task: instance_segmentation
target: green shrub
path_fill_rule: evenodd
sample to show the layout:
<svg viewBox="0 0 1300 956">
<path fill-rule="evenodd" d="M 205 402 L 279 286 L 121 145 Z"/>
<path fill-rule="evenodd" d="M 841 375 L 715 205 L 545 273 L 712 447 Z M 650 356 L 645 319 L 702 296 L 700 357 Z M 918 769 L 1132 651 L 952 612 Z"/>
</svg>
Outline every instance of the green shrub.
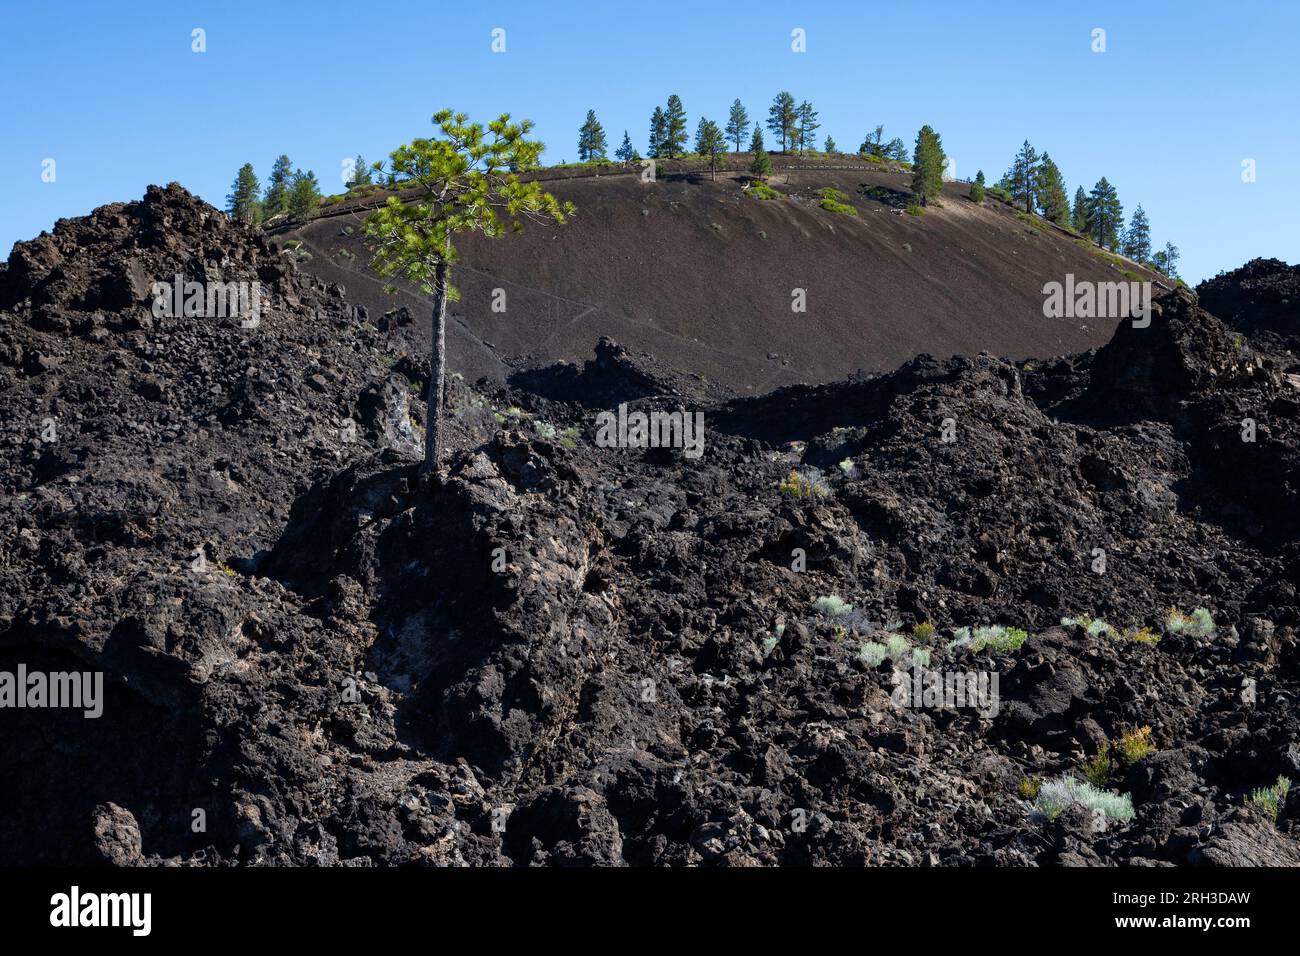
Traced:
<svg viewBox="0 0 1300 956">
<path fill-rule="evenodd" d="M 620 165 L 608 158 L 598 157 L 587 161 L 574 162 L 570 163 L 564 162 L 551 167 L 553 169 L 566 169 L 596 167 L 603 168 L 612 168 Z M 678 159 L 686 159 L 697 158 L 691 156 L 683 156 Z"/>
<path fill-rule="evenodd" d="M 785 480 L 780 483 L 778 487 L 780 492 L 796 499 L 816 499 L 829 496 L 830 490 L 821 479 L 819 475 L 811 471 L 791 471 Z"/>
<path fill-rule="evenodd" d="M 1255 789 L 1245 800 L 1245 805 L 1264 814 L 1275 826 L 1287 794 L 1292 784 L 1291 779 L 1280 775 L 1271 787 Z"/>
<path fill-rule="evenodd" d="M 949 643 L 949 648 L 968 646 L 973 653 L 977 653 L 989 647 L 996 652 L 1008 652 L 1018 650 L 1028 638 L 1027 632 L 1018 628 L 1007 628 L 1000 625 L 974 627 L 964 627 L 955 632 L 955 640 Z"/>
<path fill-rule="evenodd" d="M 905 210 L 906 213 L 913 216 L 923 216 L 925 212 L 924 208 L 916 204 L 909 204 Z"/>
<path fill-rule="evenodd" d="M 1045 782 L 1041 785 L 1035 800 L 1034 815 L 1040 819 L 1053 820 L 1072 805 L 1081 805 L 1090 811 L 1099 809 L 1107 821 L 1115 820 L 1124 821 L 1131 820 L 1135 813 L 1130 796 L 1107 791 L 1068 775 L 1056 780 Z"/>
<path fill-rule="evenodd" d="M 1108 786 L 1114 774 L 1114 765 L 1109 753 L 1109 747 L 1106 747 L 1092 758 L 1084 763 L 1082 767 L 1083 774 L 1091 784 L 1099 788 L 1104 788 Z"/>
<path fill-rule="evenodd" d="M 1155 752 L 1156 748 L 1149 740 L 1153 729 L 1149 726 L 1145 726 L 1123 733 L 1119 739 L 1113 743 L 1113 748 L 1121 763 L 1128 767 Z"/>
<path fill-rule="evenodd" d="M 1038 777 L 1026 777 L 1021 780 L 1019 786 L 1020 795 L 1025 799 L 1030 800 L 1036 799 L 1042 787 L 1042 780 Z"/>
<path fill-rule="evenodd" d="M 1206 608 L 1198 607 L 1189 615 L 1184 614 L 1176 608 L 1170 608 L 1166 622 L 1166 630 L 1173 634 L 1185 634 L 1189 636 L 1201 638 L 1213 637 L 1217 629 L 1211 614 Z"/>
<path fill-rule="evenodd" d="M 841 203 L 830 200 L 822 199 L 819 204 L 822 209 L 837 214 L 853 216 L 858 216 L 858 210 L 852 205 L 845 203 Z"/>
<path fill-rule="evenodd" d="M 924 641 L 933 637 L 936 632 L 935 626 L 931 623 L 927 621 L 921 622 L 913 626 L 912 631 L 913 637 L 920 641 Z"/>
<path fill-rule="evenodd" d="M 834 594 L 817 598 L 814 604 L 815 609 L 824 614 L 837 617 L 847 615 L 853 611 L 853 605 L 847 603 Z"/>
<path fill-rule="evenodd" d="M 784 194 L 773 188 L 766 183 L 755 179 L 751 183 L 746 193 L 753 198 L 761 200 L 774 200 L 784 198 Z"/>
<path fill-rule="evenodd" d="M 880 666 L 888 657 L 888 650 L 885 645 L 875 642 L 866 642 L 861 646 L 860 653 L 860 658 L 870 667 L 874 668 Z"/>
<path fill-rule="evenodd" d="M 530 413 L 516 406 L 510 406 L 503 412 L 494 412 L 494 417 L 498 423 L 505 424 L 513 420 L 522 419 L 528 419 L 532 417 Z"/>
<path fill-rule="evenodd" d="M 1061 625 L 1069 627 L 1081 627 L 1091 636 L 1105 636 L 1113 640 L 1152 644 L 1158 643 L 1161 637 L 1147 627 L 1135 628 L 1127 628 L 1121 631 L 1101 619 L 1094 619 L 1086 615 L 1076 617 L 1061 617 Z"/>
<path fill-rule="evenodd" d="M 819 205 L 823 209 L 834 213 L 857 216 L 859 211 L 853 206 L 847 203 L 848 196 L 833 187 L 826 187 L 819 191 L 820 200 Z"/>
</svg>

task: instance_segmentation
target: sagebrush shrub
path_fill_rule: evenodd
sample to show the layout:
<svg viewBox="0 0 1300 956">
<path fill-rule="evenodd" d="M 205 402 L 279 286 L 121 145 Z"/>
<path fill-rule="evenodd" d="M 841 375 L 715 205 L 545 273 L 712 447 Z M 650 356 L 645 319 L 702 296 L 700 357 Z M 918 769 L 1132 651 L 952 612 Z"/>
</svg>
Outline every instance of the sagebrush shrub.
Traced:
<svg viewBox="0 0 1300 956">
<path fill-rule="evenodd" d="M 1170 608 L 1166 622 L 1166 629 L 1172 634 L 1185 634 L 1189 636 L 1201 638 L 1213 637 L 1217 629 L 1211 614 L 1206 608 L 1198 607 L 1188 616 L 1176 608 Z"/>
<path fill-rule="evenodd" d="M 1035 800 L 1034 815 L 1041 819 L 1053 820 L 1072 805 L 1080 805 L 1091 811 L 1100 811 L 1107 820 L 1129 821 L 1135 814 L 1130 796 L 1100 789 L 1085 781 L 1067 775 L 1058 779 L 1042 783 Z"/>
<path fill-rule="evenodd" d="M 885 645 L 877 642 L 864 642 L 860 650 L 860 658 L 871 668 L 877 667 L 885 661 L 888 657 L 888 650 Z"/>
<path fill-rule="evenodd" d="M 854 607 L 836 595 L 829 595 L 817 598 L 814 603 L 815 609 L 824 614 L 836 617 L 848 615 L 853 611 Z"/>
<path fill-rule="evenodd" d="M 1275 826 L 1287 794 L 1292 784 L 1292 780 L 1280 774 L 1274 784 L 1269 787 L 1256 789 L 1246 798 L 1245 805 L 1266 815 Z"/>
<path fill-rule="evenodd" d="M 972 627 L 964 627 L 955 632 L 955 640 L 948 645 L 949 649 L 968 645 L 972 652 L 977 653 L 987 648 L 1000 652 L 1008 652 L 1018 650 L 1028 638 L 1028 633 L 1022 629 L 1005 627 L 1001 625 Z"/>
<path fill-rule="evenodd" d="M 1140 628 L 1127 628 L 1122 631 L 1114 627 L 1102 619 L 1095 619 L 1084 614 L 1077 617 L 1061 617 L 1061 625 L 1068 627 L 1080 626 L 1091 636 L 1104 636 L 1117 641 L 1126 641 L 1149 644 L 1159 643 L 1160 636 L 1144 626 Z"/>
<path fill-rule="evenodd" d="M 908 653 L 910 649 L 910 644 L 903 636 L 896 634 L 889 634 L 885 642 L 888 654 L 891 659 L 898 660 Z"/>
</svg>

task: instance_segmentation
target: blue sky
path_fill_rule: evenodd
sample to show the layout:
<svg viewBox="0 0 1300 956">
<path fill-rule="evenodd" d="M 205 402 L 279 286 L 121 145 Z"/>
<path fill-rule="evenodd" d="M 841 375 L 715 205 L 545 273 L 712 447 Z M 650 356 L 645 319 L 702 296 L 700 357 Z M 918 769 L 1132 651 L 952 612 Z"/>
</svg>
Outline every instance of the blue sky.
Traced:
<svg viewBox="0 0 1300 956">
<path fill-rule="evenodd" d="M 683 97 L 691 130 L 701 113 L 721 123 L 736 96 L 758 117 L 781 89 L 812 101 L 840 148 L 855 148 L 878 122 L 910 145 L 923 122 L 936 127 L 963 178 L 981 168 L 995 181 L 1025 138 L 1058 161 L 1071 192 L 1106 175 L 1117 187 L 1127 215 L 1141 201 L 1159 246 L 1171 239 L 1182 249 L 1182 275 L 1192 283 L 1260 255 L 1300 260 L 1300 2 L 1128 2 L 732 3 L 424 3 L 394 7 L 351 3 L 21 2 L 0 0 L 0 64 L 8 81 L 0 143 L 0 250 L 104 203 L 140 197 L 147 183 L 177 181 L 219 206 L 239 166 L 250 160 L 263 180 L 279 152 L 317 173 L 326 192 L 340 190 L 341 161 L 360 152 L 369 160 L 430 129 L 429 116 L 445 104 L 485 120 L 505 111 L 535 119 L 549 161 L 576 160 L 576 132 L 588 108 L 595 109 L 614 148 L 626 129 L 643 152 L 650 113 L 673 92 Z M 791 52 L 791 30 L 806 30 L 807 53 Z M 191 52 L 193 29 L 206 31 L 207 52 Z M 505 29 L 505 53 L 491 52 L 493 28 Z M 1106 30 L 1106 52 L 1092 53 L 1094 27 Z M 1242 162 L 1255 160 L 1256 182 L 1242 182 Z M 41 181 L 45 159 L 55 159 L 55 182 Z"/>
</svg>

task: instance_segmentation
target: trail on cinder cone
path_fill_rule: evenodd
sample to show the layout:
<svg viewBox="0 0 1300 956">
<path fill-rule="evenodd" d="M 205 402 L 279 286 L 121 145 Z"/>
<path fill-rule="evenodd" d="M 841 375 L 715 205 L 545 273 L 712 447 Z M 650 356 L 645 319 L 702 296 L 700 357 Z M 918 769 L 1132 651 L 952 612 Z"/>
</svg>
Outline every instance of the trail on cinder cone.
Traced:
<svg viewBox="0 0 1300 956">
<path fill-rule="evenodd" d="M 462 295 L 450 308 L 448 366 L 473 380 L 486 375 L 500 382 L 518 365 L 583 361 L 602 334 L 747 396 L 782 385 L 836 381 L 860 371 L 885 372 L 921 352 L 943 357 L 984 352 L 1015 358 L 1046 358 L 1098 346 L 1110 339 L 1115 320 L 1044 318 L 1044 282 L 1161 280 L 1160 276 L 990 196 L 982 206 L 969 201 L 966 183 L 947 183 L 941 199 L 919 216 L 904 214 L 910 198 L 908 173 L 895 167 L 784 169 L 778 156 L 777 200 L 760 201 L 746 194 L 747 175 L 724 171 L 716 181 L 664 165 L 655 183 L 643 182 L 637 170 L 545 182 L 546 188 L 579 208 L 568 226 L 541 226 L 495 240 L 465 236 L 453 278 Z M 427 330 L 430 297 L 399 281 L 396 299 L 363 271 L 370 257 L 361 227 L 369 197 L 331 207 L 318 219 L 288 228 L 283 238 L 302 240 L 311 253 L 302 270 L 347 287 L 349 300 L 378 314 L 404 304 Z M 856 216 L 821 209 L 819 191 L 830 185 L 848 197 Z M 794 290 L 802 290 L 801 310 L 794 309 Z"/>
</svg>

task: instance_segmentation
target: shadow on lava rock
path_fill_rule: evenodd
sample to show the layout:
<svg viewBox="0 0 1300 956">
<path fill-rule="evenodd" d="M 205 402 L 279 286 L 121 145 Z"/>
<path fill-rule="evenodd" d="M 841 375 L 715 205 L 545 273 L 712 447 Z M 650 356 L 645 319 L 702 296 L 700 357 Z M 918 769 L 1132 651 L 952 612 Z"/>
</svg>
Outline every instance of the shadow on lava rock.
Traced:
<svg viewBox="0 0 1300 956">
<path fill-rule="evenodd" d="M 588 658 L 572 652 L 595 627 L 573 636 L 567 609 L 586 582 L 590 531 L 551 513 L 556 505 L 538 490 L 548 485 L 549 464 L 530 451 L 527 443 L 510 448 L 508 438 L 478 451 L 456 453 L 441 484 L 421 490 L 415 465 L 393 466 L 392 456 L 363 461 L 308 491 L 292 508 L 290 522 L 258 572 L 278 579 L 313 602 L 313 610 L 328 626 L 363 627 L 372 633 L 360 686 L 378 685 L 390 706 L 383 708 L 397 744 L 441 761 L 463 758 L 494 777 L 535 750 L 541 726 L 578 699 Z"/>
<path fill-rule="evenodd" d="M 193 708 L 152 701 L 111 669 L 92 666 L 78 655 L 50 648 L 42 638 L 11 632 L 0 654 L 0 672 L 45 675 L 51 689 L 61 675 L 97 675 L 101 686 L 79 702 L 93 707 L 51 706 L 52 697 L 40 706 L 7 710 L 0 748 L 0 861 L 5 865 L 129 865 L 142 863 L 141 846 L 163 856 L 200 850 L 212 837 L 192 832 L 192 810 L 214 805 L 213 794 L 198 771 L 207 742 Z"/>
</svg>

